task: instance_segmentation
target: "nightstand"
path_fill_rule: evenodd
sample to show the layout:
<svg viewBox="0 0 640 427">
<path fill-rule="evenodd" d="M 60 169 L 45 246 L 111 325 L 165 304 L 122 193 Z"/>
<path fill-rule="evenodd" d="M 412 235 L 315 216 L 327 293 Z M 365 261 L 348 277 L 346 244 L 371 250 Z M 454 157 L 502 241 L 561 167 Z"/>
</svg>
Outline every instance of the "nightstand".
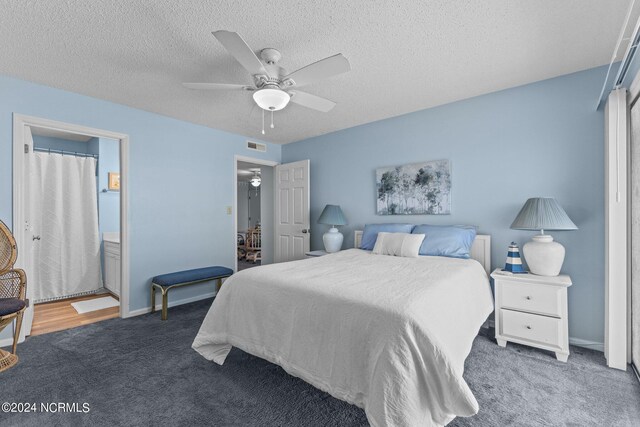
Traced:
<svg viewBox="0 0 640 427">
<path fill-rule="evenodd" d="M 495 335 L 498 345 L 504 348 L 509 341 L 555 352 L 556 357 L 559 361 L 566 362 L 569 355 L 568 328 L 567 289 L 572 283 L 569 275 L 561 275 L 552 277 L 540 276 L 532 274 L 506 274 L 499 269 L 495 269 L 491 275 L 494 280 L 495 300 Z"/>
<path fill-rule="evenodd" d="M 307 258 L 311 258 L 323 256 L 328 254 L 329 253 L 324 250 L 318 250 L 314 251 L 310 251 L 305 253 L 305 257 Z"/>
</svg>

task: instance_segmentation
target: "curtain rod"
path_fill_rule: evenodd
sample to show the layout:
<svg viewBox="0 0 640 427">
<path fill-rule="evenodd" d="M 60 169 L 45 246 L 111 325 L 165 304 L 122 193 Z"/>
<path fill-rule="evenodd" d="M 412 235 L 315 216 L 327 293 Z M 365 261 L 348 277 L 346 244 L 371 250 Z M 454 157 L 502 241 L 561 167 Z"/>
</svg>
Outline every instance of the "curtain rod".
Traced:
<svg viewBox="0 0 640 427">
<path fill-rule="evenodd" d="M 69 151 L 60 150 L 47 148 L 34 147 L 33 149 L 34 153 L 35 151 L 53 153 L 64 155 L 70 155 L 80 157 L 93 157 L 97 159 L 100 157 L 96 154 L 81 153 Z"/>
<path fill-rule="evenodd" d="M 614 63 L 623 40 L 630 40 L 624 39 L 624 35 L 629 23 L 629 21 L 635 5 L 635 0 L 632 0 L 628 9 L 623 26 L 620 33 L 608 68 L 600 95 L 597 103 L 596 110 L 602 106 L 606 97 L 611 90 L 618 89 L 622 84 L 627 74 L 629 67 L 635 56 L 640 38 L 640 20 L 638 18 L 629 43 L 617 72 L 612 88 L 607 91 L 607 86 L 611 69 Z"/>
</svg>

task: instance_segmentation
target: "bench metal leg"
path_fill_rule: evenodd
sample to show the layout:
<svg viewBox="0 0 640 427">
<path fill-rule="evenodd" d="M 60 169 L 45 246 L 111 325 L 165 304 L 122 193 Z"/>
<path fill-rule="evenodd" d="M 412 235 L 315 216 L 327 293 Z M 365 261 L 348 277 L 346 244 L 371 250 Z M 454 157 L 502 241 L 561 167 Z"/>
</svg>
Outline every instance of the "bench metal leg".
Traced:
<svg viewBox="0 0 640 427">
<path fill-rule="evenodd" d="M 162 289 L 162 314 L 161 319 L 163 320 L 167 320 L 168 314 L 168 289 L 166 290 Z"/>
<path fill-rule="evenodd" d="M 159 290 L 162 296 L 162 303 L 161 320 L 167 320 L 168 316 L 168 292 L 169 288 L 158 287 L 158 290 L 155 285 L 151 285 L 151 313 L 155 313 L 156 309 L 156 292 Z"/>
<path fill-rule="evenodd" d="M 156 290 L 154 285 L 152 283 L 151 288 L 151 313 L 155 313 L 155 300 Z"/>
<path fill-rule="evenodd" d="M 162 311 L 161 320 L 167 320 L 168 316 L 168 294 L 169 290 L 175 287 L 179 287 L 202 282 L 208 282 L 214 280 L 216 281 L 216 291 L 218 291 L 222 288 L 223 280 L 231 276 L 225 276 L 223 277 L 209 278 L 205 280 L 201 280 L 196 282 L 189 282 L 181 283 L 165 287 L 157 285 L 152 282 L 151 291 L 151 313 L 154 313 L 156 305 L 155 303 L 156 297 L 156 292 L 160 291 L 162 295 Z"/>
</svg>

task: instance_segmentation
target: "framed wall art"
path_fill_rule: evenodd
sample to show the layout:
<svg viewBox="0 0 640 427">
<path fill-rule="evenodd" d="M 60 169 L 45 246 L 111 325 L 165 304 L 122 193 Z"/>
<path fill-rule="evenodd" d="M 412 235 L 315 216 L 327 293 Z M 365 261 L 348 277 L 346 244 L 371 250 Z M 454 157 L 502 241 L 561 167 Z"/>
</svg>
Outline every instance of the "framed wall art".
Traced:
<svg viewBox="0 0 640 427">
<path fill-rule="evenodd" d="M 108 190 L 115 191 L 119 191 L 120 189 L 120 173 L 116 172 L 109 172 L 108 175 Z"/>
<path fill-rule="evenodd" d="M 380 168 L 376 169 L 377 215 L 413 215 L 436 214 L 451 214 L 451 168 L 449 159 L 431 161 L 400 166 Z"/>
</svg>

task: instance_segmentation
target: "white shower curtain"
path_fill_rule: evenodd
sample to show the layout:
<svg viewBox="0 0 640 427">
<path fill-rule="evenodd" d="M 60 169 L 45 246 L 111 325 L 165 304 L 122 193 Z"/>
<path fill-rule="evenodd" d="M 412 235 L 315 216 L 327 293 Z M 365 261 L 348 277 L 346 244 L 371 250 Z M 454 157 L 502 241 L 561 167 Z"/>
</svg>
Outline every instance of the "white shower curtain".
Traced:
<svg viewBox="0 0 640 427">
<path fill-rule="evenodd" d="M 50 300 L 92 292 L 102 288 L 96 178 L 96 159 L 89 157 L 81 157 L 51 153 L 35 152 L 30 156 L 29 167 L 29 194 L 30 228 L 35 239 L 32 246 L 32 256 L 33 266 L 29 283 L 32 287 L 34 302 Z"/>
</svg>

